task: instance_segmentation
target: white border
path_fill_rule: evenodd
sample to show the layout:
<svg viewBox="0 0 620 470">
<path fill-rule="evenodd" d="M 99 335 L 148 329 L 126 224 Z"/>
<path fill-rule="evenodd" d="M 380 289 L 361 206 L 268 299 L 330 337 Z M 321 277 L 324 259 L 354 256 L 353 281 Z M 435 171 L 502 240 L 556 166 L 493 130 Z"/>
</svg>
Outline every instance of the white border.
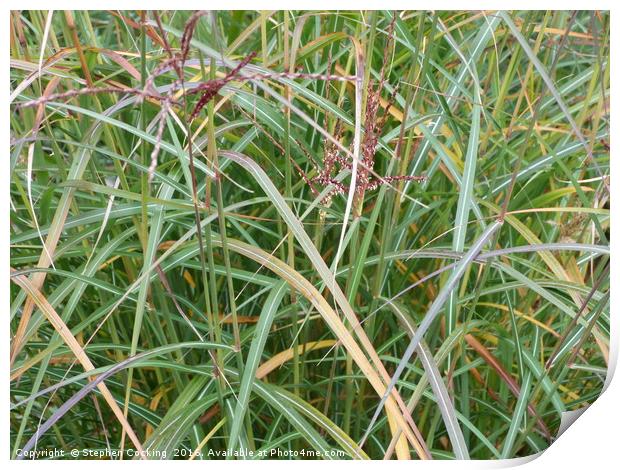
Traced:
<svg viewBox="0 0 620 470">
<path fill-rule="evenodd" d="M 9 83 L 9 31 L 8 14 L 10 9 L 80 9 L 87 5 L 89 9 L 132 8 L 168 9 L 173 5 L 177 9 L 191 9 L 209 7 L 224 9 L 385 9 L 480 9 L 582 9 L 611 10 L 611 53 L 619 51 L 616 14 L 611 1 L 588 1 L 564 0 L 560 2 L 524 0 L 520 1 L 480 1 L 474 2 L 435 0 L 431 2 L 413 1 L 399 1 L 384 2 L 360 0 L 350 1 L 256 1 L 230 0 L 219 4 L 200 1 L 177 1 L 172 5 L 169 1 L 153 0 L 148 2 L 127 0 L 122 2 L 91 0 L 87 3 L 65 0 L 52 2 L 24 0 L 4 2 L 3 9 L 5 13 L 0 24 L 4 41 L 1 51 L 3 57 L 5 84 Z M 620 384 L 617 378 L 610 382 L 607 390 L 554 444 L 539 457 L 518 461 L 443 461 L 404 463 L 393 461 L 386 465 L 419 465 L 425 468 L 475 469 L 512 467 L 523 463 L 528 470 L 560 467 L 564 470 L 590 468 L 612 468 L 610 464 L 618 465 L 620 410 Z M 0 187 L 4 188 L 3 229 L 0 229 L 0 259 L 8 275 L 9 259 L 9 171 L 0 171 Z M 618 356 L 618 332 L 620 328 L 620 319 L 615 308 L 619 307 L 618 290 L 614 289 L 611 294 L 611 318 L 612 338 L 610 354 L 610 377 L 614 372 Z M 9 385 L 7 379 L 0 391 L 0 400 L 5 411 L 5 418 L 0 427 L 5 461 L 9 460 Z M 18 467 L 35 465 L 39 468 L 76 467 L 85 464 L 80 461 L 10 461 L 8 465 Z M 8 91 L 6 92 L 0 116 L 4 143 L 4 165 L 8 165 L 9 153 Z M 9 283 L 8 276 L 0 285 L 0 297 L 4 303 L 5 318 L 0 322 L 2 335 L 7 340 L 10 336 L 8 321 Z M 162 468 L 167 462 L 153 461 L 146 463 L 133 462 L 89 461 L 88 465 L 96 466 L 147 465 L 151 468 Z M 292 464 L 287 461 L 260 461 L 250 463 L 253 470 L 283 468 Z M 2 377 L 8 378 L 9 341 L 4 340 L 1 347 L 2 361 Z M 358 463 L 347 461 L 321 462 L 320 466 L 367 466 L 384 465 L 383 462 Z M 611 246 L 618 246 L 620 229 L 614 215 L 611 219 Z M 611 273 L 611 285 L 620 285 L 619 271 L 612 262 Z M 249 463 L 240 461 L 219 461 L 214 465 L 244 467 Z M 295 462 L 296 468 L 315 468 L 317 462 Z M 612 141 L 618 134 L 618 120 L 611 120 Z M 617 185 L 611 184 L 612 201 L 620 201 Z M 611 61 L 611 75 L 613 83 L 618 68 L 614 56 Z M 611 108 L 618 109 L 618 93 L 611 95 Z M 612 160 L 612 174 L 618 175 L 618 162 Z M 209 463 L 188 463 L 186 465 L 212 465 Z"/>
</svg>

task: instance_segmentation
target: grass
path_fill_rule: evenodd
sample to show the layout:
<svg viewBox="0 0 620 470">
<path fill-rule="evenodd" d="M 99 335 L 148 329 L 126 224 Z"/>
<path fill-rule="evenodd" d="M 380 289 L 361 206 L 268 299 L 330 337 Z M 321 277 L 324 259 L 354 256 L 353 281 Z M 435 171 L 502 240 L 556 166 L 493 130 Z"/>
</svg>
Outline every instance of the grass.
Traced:
<svg viewBox="0 0 620 470">
<path fill-rule="evenodd" d="M 12 11 L 11 16 L 11 457 L 44 459 L 49 449 L 80 449 L 89 458 L 500 459 L 529 455 L 548 448 L 558 431 L 562 412 L 592 404 L 603 388 L 609 357 L 609 16 L 608 12 L 248 11 L 189 12 L 185 11 Z"/>
</svg>

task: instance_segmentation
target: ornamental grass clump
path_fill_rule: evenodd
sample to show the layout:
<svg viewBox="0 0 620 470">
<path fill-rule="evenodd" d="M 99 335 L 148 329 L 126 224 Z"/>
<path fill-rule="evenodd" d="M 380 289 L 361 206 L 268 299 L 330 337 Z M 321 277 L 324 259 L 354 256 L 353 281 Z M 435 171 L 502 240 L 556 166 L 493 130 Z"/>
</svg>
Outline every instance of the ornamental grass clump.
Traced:
<svg viewBox="0 0 620 470">
<path fill-rule="evenodd" d="M 10 80 L 10 445 L 12 458 L 184 459 L 249 458 L 312 459 L 505 459 L 539 454 L 556 440 L 564 412 L 589 406 L 604 389 L 610 360 L 610 75 L 609 12 L 593 11 L 114 11 L 11 11 Z"/>
</svg>

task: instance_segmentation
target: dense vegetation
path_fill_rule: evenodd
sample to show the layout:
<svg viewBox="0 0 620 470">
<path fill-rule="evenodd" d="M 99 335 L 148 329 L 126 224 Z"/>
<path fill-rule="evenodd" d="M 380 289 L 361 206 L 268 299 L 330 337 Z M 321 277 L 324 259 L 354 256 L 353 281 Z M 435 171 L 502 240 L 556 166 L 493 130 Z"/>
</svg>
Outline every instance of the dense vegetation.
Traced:
<svg viewBox="0 0 620 470">
<path fill-rule="evenodd" d="M 81 458 L 133 458 L 137 448 L 148 458 L 266 458 L 509 458 L 544 451 L 557 433 L 562 412 L 590 404 L 601 391 L 607 369 L 609 336 L 609 15 L 605 12 L 347 12 L 15 11 L 11 13 L 11 419 L 12 457 L 50 458 L 51 449 L 79 449 Z"/>
</svg>

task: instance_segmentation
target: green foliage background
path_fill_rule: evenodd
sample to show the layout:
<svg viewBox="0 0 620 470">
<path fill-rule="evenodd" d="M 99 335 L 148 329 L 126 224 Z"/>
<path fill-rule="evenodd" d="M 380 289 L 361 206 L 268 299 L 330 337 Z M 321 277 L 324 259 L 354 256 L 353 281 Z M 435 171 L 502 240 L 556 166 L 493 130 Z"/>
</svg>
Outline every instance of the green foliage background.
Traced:
<svg viewBox="0 0 620 470">
<path fill-rule="evenodd" d="M 110 403 L 125 413 L 130 428 L 151 458 L 214 458 L 213 452 L 247 450 L 278 458 L 507 458 L 532 454 L 548 447 L 558 428 L 562 411 L 582 407 L 598 398 L 606 375 L 609 340 L 609 20 L 608 12 L 224 11 L 192 16 L 192 12 L 18 11 L 11 12 L 11 424 L 12 456 L 30 440 L 37 448 L 134 449 Z M 191 119 L 202 93 L 189 94 L 195 86 L 215 87 L 238 62 L 254 52 L 249 62 Z M 389 379 L 400 364 L 403 369 L 387 407 L 369 427 Z M 328 155 L 339 155 L 331 185 L 316 183 Z M 185 62 L 169 62 L 182 51 L 188 20 L 196 25 Z M 402 357 L 419 327 L 425 333 L 412 359 Z M 107 393 L 88 381 L 108 370 Z M 37 427 L 56 416 L 58 420 L 37 438 Z M 61 407 L 75 394 L 86 395 L 68 410 Z M 358 82 L 309 75 L 349 76 L 358 73 Z M 424 176 L 423 181 L 389 177 Z M 85 373 L 85 356 L 95 369 Z"/>
</svg>

